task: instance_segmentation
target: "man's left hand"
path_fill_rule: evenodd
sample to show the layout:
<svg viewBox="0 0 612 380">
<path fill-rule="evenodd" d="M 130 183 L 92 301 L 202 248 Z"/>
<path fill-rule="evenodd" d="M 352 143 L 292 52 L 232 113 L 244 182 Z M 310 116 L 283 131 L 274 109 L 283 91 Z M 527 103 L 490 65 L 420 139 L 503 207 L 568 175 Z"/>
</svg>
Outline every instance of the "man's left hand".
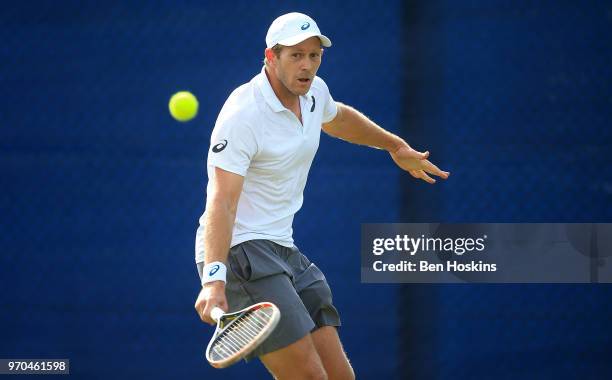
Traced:
<svg viewBox="0 0 612 380">
<path fill-rule="evenodd" d="M 409 172 L 412 176 L 418 179 L 421 179 L 431 184 L 433 184 L 437 181 L 428 174 L 440 177 L 443 179 L 447 179 L 450 173 L 442 170 L 428 160 L 429 152 L 418 152 L 407 145 L 401 147 L 394 152 L 390 152 L 391 157 L 398 166 L 404 170 Z"/>
</svg>

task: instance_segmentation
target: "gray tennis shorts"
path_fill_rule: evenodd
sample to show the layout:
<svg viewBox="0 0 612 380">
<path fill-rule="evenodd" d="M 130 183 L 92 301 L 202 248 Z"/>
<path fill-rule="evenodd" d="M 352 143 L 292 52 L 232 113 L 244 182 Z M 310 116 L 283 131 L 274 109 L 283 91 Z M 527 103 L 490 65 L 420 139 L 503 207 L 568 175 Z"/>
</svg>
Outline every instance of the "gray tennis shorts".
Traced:
<svg viewBox="0 0 612 380">
<path fill-rule="evenodd" d="M 236 311 L 255 303 L 266 301 L 274 303 L 280 310 L 281 318 L 277 327 L 268 338 L 252 353 L 248 356 L 247 360 L 278 350 L 298 340 L 307 334 L 323 326 L 340 326 L 340 316 L 332 301 L 332 293 L 322 272 L 301 253 L 297 247 L 288 248 L 267 240 L 250 240 L 232 247 L 228 256 L 228 264 L 226 294 L 230 311 Z M 197 263 L 198 271 L 201 279 L 204 263 Z"/>
</svg>

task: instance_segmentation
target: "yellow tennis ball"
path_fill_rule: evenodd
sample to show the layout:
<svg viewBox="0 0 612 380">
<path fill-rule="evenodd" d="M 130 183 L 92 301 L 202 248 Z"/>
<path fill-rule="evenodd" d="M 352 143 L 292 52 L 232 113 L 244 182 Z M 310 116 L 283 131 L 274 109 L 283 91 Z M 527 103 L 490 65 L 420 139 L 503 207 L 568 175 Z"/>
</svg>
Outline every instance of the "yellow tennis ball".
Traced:
<svg viewBox="0 0 612 380">
<path fill-rule="evenodd" d="M 175 119 L 179 121 L 184 122 L 188 121 L 192 119 L 197 115 L 198 109 L 199 104 L 197 98 L 191 93 L 187 91 L 180 91 L 175 94 L 170 98 L 169 105 L 169 109 L 170 113 Z"/>
</svg>

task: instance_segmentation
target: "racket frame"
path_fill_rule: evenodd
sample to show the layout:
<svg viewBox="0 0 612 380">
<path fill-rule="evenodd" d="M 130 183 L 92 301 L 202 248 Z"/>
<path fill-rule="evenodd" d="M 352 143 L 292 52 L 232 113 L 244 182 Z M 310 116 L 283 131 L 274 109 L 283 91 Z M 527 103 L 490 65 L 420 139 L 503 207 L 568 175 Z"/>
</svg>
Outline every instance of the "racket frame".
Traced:
<svg viewBox="0 0 612 380">
<path fill-rule="evenodd" d="M 225 368 L 235 363 L 243 358 L 250 353 L 266 339 L 274 329 L 280 320 L 280 311 L 277 306 L 269 302 L 261 302 L 232 313 L 224 313 L 222 309 L 215 307 L 211 312 L 211 318 L 217 322 L 215 331 L 206 349 L 206 358 L 212 367 L 219 368 Z M 254 311 L 266 307 L 272 307 L 272 314 L 266 328 L 261 331 L 247 344 L 234 354 L 222 360 L 213 360 L 211 354 L 213 344 L 222 333 L 239 321 L 241 316 L 250 311 Z"/>
</svg>

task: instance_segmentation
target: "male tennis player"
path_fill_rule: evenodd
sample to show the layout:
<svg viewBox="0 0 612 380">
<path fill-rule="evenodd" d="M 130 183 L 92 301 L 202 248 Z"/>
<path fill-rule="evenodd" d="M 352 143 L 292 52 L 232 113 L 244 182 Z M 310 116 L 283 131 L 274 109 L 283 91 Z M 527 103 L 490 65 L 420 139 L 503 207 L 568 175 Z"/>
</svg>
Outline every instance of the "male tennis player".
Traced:
<svg viewBox="0 0 612 380">
<path fill-rule="evenodd" d="M 322 272 L 299 251 L 292 238 L 292 223 L 295 213 L 301 208 L 307 175 L 318 146 L 321 130 L 332 136 L 354 143 L 387 150 L 395 163 L 416 178 L 434 183 L 433 175 L 446 179 L 450 175 L 428 161 L 428 154 L 415 151 L 401 138 L 383 129 L 353 108 L 333 100 L 324 81 L 316 75 L 323 53 L 322 47 L 331 47 L 331 40 L 323 35 L 313 19 L 301 13 L 288 13 L 276 19 L 267 31 L 264 67 L 250 82 L 239 87 L 229 96 L 220 113 L 212 134 L 207 164 L 208 178 L 206 210 L 201 218 L 196 238 L 196 259 L 203 287 L 194 306 L 204 322 L 211 323 L 210 312 L 215 305 L 232 312 L 258 302 L 267 301 L 275 303 L 281 311 L 281 321 L 270 337 L 249 357 L 259 357 L 276 379 L 354 379 L 354 374 L 341 345 L 336 329 L 340 324 L 339 314 L 333 304 L 331 291 Z"/>
</svg>

